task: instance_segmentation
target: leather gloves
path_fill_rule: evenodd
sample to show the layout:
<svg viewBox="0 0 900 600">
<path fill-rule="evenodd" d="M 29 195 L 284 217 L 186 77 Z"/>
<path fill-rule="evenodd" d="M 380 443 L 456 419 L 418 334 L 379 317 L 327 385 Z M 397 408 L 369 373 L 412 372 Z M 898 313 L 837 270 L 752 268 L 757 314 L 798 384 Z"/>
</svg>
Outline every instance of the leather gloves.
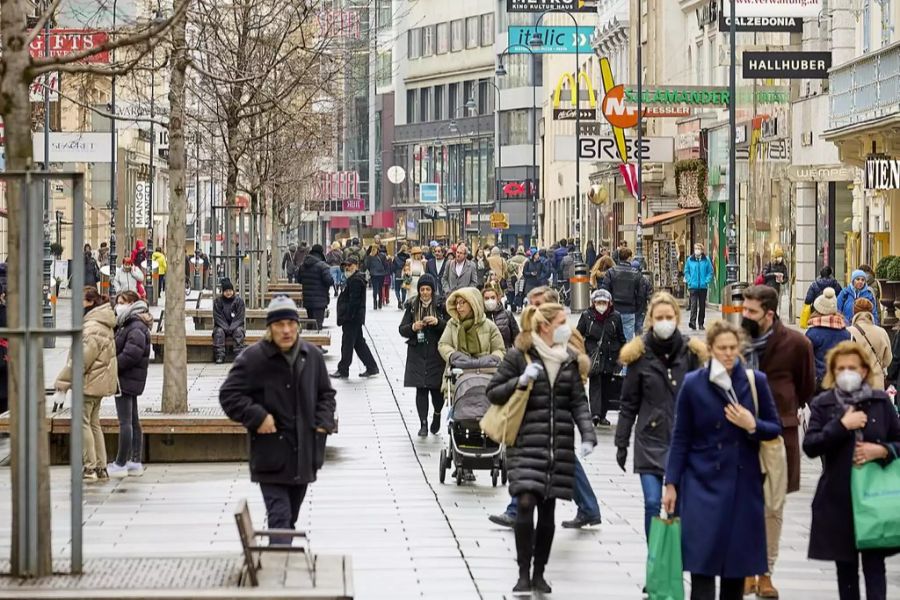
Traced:
<svg viewBox="0 0 900 600">
<path fill-rule="evenodd" d="M 627 447 L 617 447 L 616 461 L 619 466 L 624 473 L 626 470 L 626 463 L 628 452 Z"/>
</svg>

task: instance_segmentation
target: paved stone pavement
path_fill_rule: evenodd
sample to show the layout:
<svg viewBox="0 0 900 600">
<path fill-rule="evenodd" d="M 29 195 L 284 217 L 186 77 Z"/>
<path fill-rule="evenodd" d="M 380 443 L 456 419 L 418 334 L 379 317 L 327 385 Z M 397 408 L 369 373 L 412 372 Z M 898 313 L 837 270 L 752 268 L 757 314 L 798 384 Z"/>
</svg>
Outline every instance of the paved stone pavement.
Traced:
<svg viewBox="0 0 900 600">
<path fill-rule="evenodd" d="M 438 483 L 439 438 L 434 435 L 423 441 L 415 436 L 418 426 L 412 392 L 402 387 L 406 348 L 396 331 L 402 313 L 393 305 L 367 315 L 368 338 L 384 375 L 367 381 L 355 377 L 361 366 L 355 360 L 350 380 L 336 382 L 341 429 L 330 441 L 327 463 L 303 504 L 300 527 L 309 530 L 315 552 L 353 554 L 355 586 L 360 598 L 507 598 L 516 576 L 513 532 L 488 523 L 487 515 L 502 511 L 509 498 L 504 488 L 492 488 L 487 472 L 478 472 L 478 482 L 460 487 Z M 258 488 L 249 482 L 245 464 L 150 464 L 144 477 L 87 487 L 84 531 L 86 556 L 193 556 L 237 552 L 239 547 L 231 510 L 238 499 L 248 497 L 255 522 L 263 524 L 264 510 Z M 600 443 L 585 465 L 602 508 L 604 524 L 581 532 L 558 528 L 547 573 L 558 598 L 639 599 L 645 568 L 642 497 L 637 476 L 622 473 L 615 464 L 611 430 L 600 430 Z M 802 491 L 789 497 L 776 582 L 786 600 L 827 600 L 837 598 L 832 564 L 806 560 L 810 502 L 818 473 L 817 462 L 805 461 Z M 68 556 L 69 548 L 67 469 L 52 468 L 54 557 Z M 228 365 L 193 364 L 188 366 L 191 406 L 217 406 L 217 391 L 228 370 Z M 140 401 L 141 406 L 159 406 L 162 384 L 162 366 L 151 365 L 147 391 Z M 65 344 L 45 352 L 48 384 L 65 358 Z M 9 470 L 0 468 L 0 515 L 9 515 Z M 900 597 L 900 560 L 889 562 L 890 597 Z M 10 534 L 9 519 L 0 519 L 0 559 L 8 557 Z M 333 347 L 327 357 L 330 369 L 336 364 L 341 330 L 331 326 Z M 574 504 L 559 504 L 557 522 L 573 516 Z"/>
</svg>

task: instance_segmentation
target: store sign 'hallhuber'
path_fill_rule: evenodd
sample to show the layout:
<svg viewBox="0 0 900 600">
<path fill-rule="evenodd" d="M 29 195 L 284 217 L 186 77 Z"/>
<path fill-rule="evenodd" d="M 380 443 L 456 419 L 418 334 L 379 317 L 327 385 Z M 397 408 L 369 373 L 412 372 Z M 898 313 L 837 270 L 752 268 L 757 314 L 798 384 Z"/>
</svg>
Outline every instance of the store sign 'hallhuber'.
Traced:
<svg viewBox="0 0 900 600">
<path fill-rule="evenodd" d="M 865 188 L 875 190 L 891 190 L 900 189 L 900 160 L 882 157 L 869 157 L 866 162 L 865 169 Z"/>
<path fill-rule="evenodd" d="M 743 69 L 742 74 L 745 79 L 766 79 L 770 78 L 787 79 L 826 79 L 832 64 L 832 57 L 831 52 L 756 52 L 744 51 L 743 56 Z"/>
<path fill-rule="evenodd" d="M 520 13 L 554 11 L 577 12 L 597 12 L 597 6 L 596 1 L 580 0 L 507 0 L 507 12 L 512 13 Z"/>
</svg>

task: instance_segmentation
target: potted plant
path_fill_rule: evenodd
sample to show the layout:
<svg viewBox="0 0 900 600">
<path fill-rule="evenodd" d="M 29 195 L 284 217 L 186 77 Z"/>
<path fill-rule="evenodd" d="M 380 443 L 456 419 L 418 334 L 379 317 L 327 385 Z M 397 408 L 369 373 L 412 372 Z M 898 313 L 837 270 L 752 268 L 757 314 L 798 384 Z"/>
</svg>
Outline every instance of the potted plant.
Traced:
<svg viewBox="0 0 900 600">
<path fill-rule="evenodd" d="M 882 324 L 889 327 L 895 324 L 897 320 L 895 312 L 898 293 L 900 290 L 900 257 L 892 256 L 888 262 L 884 272 L 887 281 L 882 286 L 882 294 L 881 303 L 886 309 L 885 322 Z"/>
<path fill-rule="evenodd" d="M 60 259 L 64 250 L 62 245 L 58 243 L 54 242 L 50 244 L 50 252 L 56 259 Z"/>
</svg>

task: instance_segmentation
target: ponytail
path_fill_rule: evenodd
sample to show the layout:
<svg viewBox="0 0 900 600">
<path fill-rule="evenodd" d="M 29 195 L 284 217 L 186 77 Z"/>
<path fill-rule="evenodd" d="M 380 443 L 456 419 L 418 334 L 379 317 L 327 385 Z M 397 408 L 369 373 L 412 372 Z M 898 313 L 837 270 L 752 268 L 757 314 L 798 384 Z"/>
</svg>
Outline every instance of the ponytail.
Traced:
<svg viewBox="0 0 900 600">
<path fill-rule="evenodd" d="M 521 331 L 519 335 L 516 339 L 516 347 L 525 352 L 532 347 L 533 343 L 532 336 L 537 333 L 540 325 L 549 325 L 559 312 L 566 310 L 561 304 L 555 303 L 544 303 L 539 306 L 529 305 L 524 308 L 521 317 Z"/>
</svg>

